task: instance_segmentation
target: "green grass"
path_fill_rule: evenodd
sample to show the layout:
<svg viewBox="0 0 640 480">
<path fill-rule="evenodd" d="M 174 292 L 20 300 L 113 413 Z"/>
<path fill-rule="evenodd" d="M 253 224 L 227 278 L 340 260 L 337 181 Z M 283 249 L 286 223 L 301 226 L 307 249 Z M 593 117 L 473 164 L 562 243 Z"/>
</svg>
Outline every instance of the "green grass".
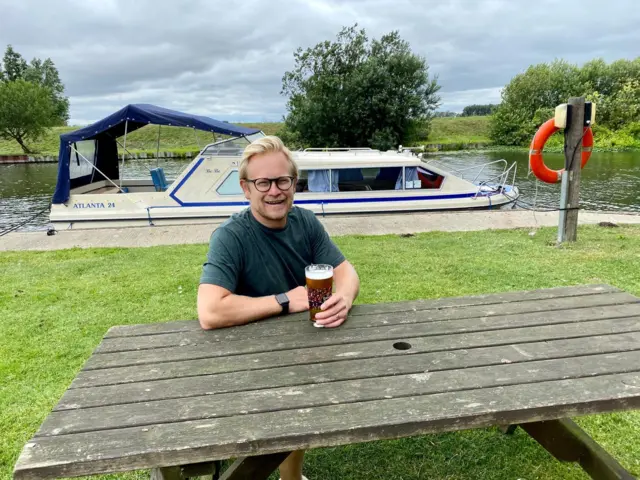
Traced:
<svg viewBox="0 0 640 480">
<path fill-rule="evenodd" d="M 3 278 L 0 288 L 0 449 L 0 479 L 9 479 L 19 452 L 51 410 L 110 326 L 196 318 L 196 288 L 207 245 L 193 245 L 129 249 L 79 249 L 45 252 L 0 252 L 0 268 Z M 533 238 L 524 230 L 447 233 L 432 232 L 405 238 L 394 236 L 372 237 L 361 236 L 339 237 L 335 240 L 357 269 L 363 282 L 359 304 L 463 295 L 591 283 L 608 283 L 640 296 L 640 226 L 627 226 L 619 228 L 580 227 L 578 243 L 561 248 L 554 247 L 556 229 L 541 229 Z M 304 472 L 312 479 L 386 480 L 391 479 L 587 479 L 577 467 L 557 462 L 522 431 L 509 438 L 490 428 L 309 451 Z M 583 417 L 577 421 L 634 475 L 640 475 L 640 411 Z M 132 480 L 145 476 L 144 471 L 103 477 Z"/>
<path fill-rule="evenodd" d="M 205 145 L 213 141 L 212 134 L 202 131 L 195 131 L 189 128 L 167 127 L 162 126 L 160 137 L 160 151 L 185 152 L 197 152 Z M 133 153 L 145 151 L 155 154 L 157 145 L 158 126 L 146 126 L 127 135 L 127 149 Z M 55 127 L 51 129 L 37 142 L 28 142 L 29 146 L 40 155 L 58 155 L 60 134 L 75 130 L 82 127 L 76 126 L 68 127 Z M 18 155 L 23 153 L 20 147 L 15 141 L 0 139 L 0 155 Z M 280 127 L 281 123 L 241 123 L 237 125 L 253 128 L 259 128 L 267 134 L 275 134 Z"/>
<path fill-rule="evenodd" d="M 422 143 L 430 144 L 434 143 L 449 144 L 488 143 L 488 117 L 458 117 L 456 118 L 434 118 L 432 126 L 432 131 L 427 141 Z M 205 145 L 213 141 L 213 137 L 210 133 L 177 127 L 162 127 L 160 138 L 160 151 L 170 151 L 176 153 L 197 152 Z M 158 131 L 158 126 L 147 126 L 127 135 L 127 149 L 133 153 L 146 152 L 150 154 L 155 154 Z M 28 143 L 32 149 L 42 155 L 57 156 L 59 148 L 59 135 L 81 127 L 56 127 L 49 130 L 38 142 Z M 267 135 L 277 134 L 283 123 L 272 123 L 255 123 L 237 124 L 243 126 L 260 129 Z M 22 150 L 16 142 L 0 139 L 0 155 L 13 155 L 22 154 Z"/>
<path fill-rule="evenodd" d="M 459 143 L 463 144 L 474 143 L 490 143 L 489 134 L 489 116 L 477 116 L 475 117 L 442 117 L 433 119 L 432 130 L 427 141 L 421 142 L 426 144 L 437 143 L 446 144 Z"/>
</svg>

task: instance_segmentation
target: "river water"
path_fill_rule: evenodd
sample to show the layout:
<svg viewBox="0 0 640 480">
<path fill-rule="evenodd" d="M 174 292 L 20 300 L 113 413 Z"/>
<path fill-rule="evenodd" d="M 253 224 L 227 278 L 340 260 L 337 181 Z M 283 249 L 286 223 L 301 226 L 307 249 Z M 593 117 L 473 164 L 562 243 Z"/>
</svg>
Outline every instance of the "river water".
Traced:
<svg viewBox="0 0 640 480">
<path fill-rule="evenodd" d="M 582 172 L 580 192 L 581 208 L 588 210 L 602 210 L 640 213 L 640 152 L 601 153 L 595 152 Z M 7 229 L 27 221 L 19 230 L 43 230 L 47 228 L 47 213 L 31 218 L 47 208 L 56 185 L 57 164 L 35 164 L 0 165 L 0 234 Z M 536 181 L 534 175 L 528 175 L 528 157 L 526 152 L 512 151 L 474 151 L 470 152 L 441 153 L 427 156 L 427 160 L 433 159 L 457 169 L 478 165 L 504 158 L 509 164 L 516 162 L 517 166 L 516 185 L 520 188 L 522 201 L 540 208 L 557 208 L 559 203 L 560 184 L 551 185 Z M 145 178 L 149 175 L 148 166 L 154 167 L 158 165 L 164 168 L 167 178 L 172 179 L 188 164 L 188 160 L 154 160 L 126 162 L 124 173 L 125 178 Z M 561 168 L 564 160 L 562 155 L 545 153 L 545 160 L 551 168 Z M 492 177 L 502 169 L 497 164 L 486 168 L 480 178 Z"/>
</svg>

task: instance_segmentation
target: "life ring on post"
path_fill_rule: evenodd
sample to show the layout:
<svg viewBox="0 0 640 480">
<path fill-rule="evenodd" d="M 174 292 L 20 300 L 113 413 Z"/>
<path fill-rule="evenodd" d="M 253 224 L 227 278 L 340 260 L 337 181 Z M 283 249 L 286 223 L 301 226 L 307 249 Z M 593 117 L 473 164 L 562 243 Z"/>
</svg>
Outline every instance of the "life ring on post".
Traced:
<svg viewBox="0 0 640 480">
<path fill-rule="evenodd" d="M 558 183 L 564 170 L 554 170 L 547 167 L 544 162 L 543 157 L 543 149 L 546 142 L 553 134 L 559 130 L 555 125 L 554 119 L 550 119 L 540 126 L 533 139 L 530 147 L 529 158 L 530 169 L 539 180 L 548 183 Z M 590 127 L 586 127 L 582 140 L 581 168 L 584 168 L 590 158 L 593 145 L 593 134 Z"/>
</svg>

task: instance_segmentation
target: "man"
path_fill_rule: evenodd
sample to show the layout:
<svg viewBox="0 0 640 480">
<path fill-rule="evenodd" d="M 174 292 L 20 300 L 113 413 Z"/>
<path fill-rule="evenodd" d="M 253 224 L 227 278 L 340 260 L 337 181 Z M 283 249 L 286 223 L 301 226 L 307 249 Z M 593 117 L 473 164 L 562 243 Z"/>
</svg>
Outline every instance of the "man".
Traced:
<svg viewBox="0 0 640 480">
<path fill-rule="evenodd" d="M 233 216 L 213 232 L 198 291 L 198 316 L 202 328 L 209 329 L 239 325 L 273 316 L 309 310 L 304 267 L 313 263 L 331 264 L 334 268 L 335 293 L 322 305 L 322 311 L 316 315 L 316 323 L 328 328 L 337 327 L 345 321 L 359 290 L 359 279 L 355 270 L 328 236 L 322 225 L 311 211 L 292 206 L 298 174 L 298 168 L 290 152 L 276 136 L 266 136 L 251 144 L 245 149 L 239 171 L 240 183 L 245 196 L 250 201 L 250 208 Z M 302 480 L 303 450 L 291 454 L 280 466 L 281 480 Z"/>
</svg>

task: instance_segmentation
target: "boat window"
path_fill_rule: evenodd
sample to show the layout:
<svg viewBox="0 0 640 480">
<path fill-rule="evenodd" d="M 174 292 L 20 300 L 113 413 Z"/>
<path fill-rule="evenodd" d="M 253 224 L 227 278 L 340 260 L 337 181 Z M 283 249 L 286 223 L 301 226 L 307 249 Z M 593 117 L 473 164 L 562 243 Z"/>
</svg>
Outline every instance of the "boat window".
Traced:
<svg viewBox="0 0 640 480">
<path fill-rule="evenodd" d="M 249 143 L 246 137 L 238 137 L 236 138 L 231 138 L 217 142 L 205 148 L 205 149 L 202 153 L 203 155 L 220 156 L 241 156 L 244 150 Z"/>
<path fill-rule="evenodd" d="M 219 195 L 237 195 L 243 193 L 241 186 L 240 187 L 239 173 L 236 169 L 227 176 L 220 186 L 216 190 Z"/>
<path fill-rule="evenodd" d="M 310 170 L 304 171 L 306 182 L 301 182 L 303 187 L 306 185 L 305 191 L 314 192 L 335 192 L 339 191 L 339 171 L 337 170 L 321 169 L 323 170 Z"/>
<path fill-rule="evenodd" d="M 418 167 L 405 167 L 405 189 L 418 189 L 422 188 L 421 182 L 418 176 Z M 400 177 L 397 181 L 396 185 L 396 189 L 401 189 L 402 178 Z"/>
<path fill-rule="evenodd" d="M 74 143 L 70 153 L 70 161 L 69 170 L 71 179 L 82 177 L 93 174 L 95 169 L 93 167 L 96 163 L 96 140 L 87 140 Z M 105 178 L 100 175 L 100 179 Z"/>
<path fill-rule="evenodd" d="M 439 189 L 444 181 L 444 176 L 434 172 L 426 168 L 422 167 L 417 167 L 417 174 L 420 184 L 418 188 L 427 189 Z"/>
<path fill-rule="evenodd" d="M 264 137 L 265 136 L 264 133 L 260 132 L 254 134 L 248 135 L 246 137 L 250 143 L 252 143 L 257 140 Z"/>
<path fill-rule="evenodd" d="M 386 190 L 403 190 L 403 167 L 382 167 L 380 168 L 365 168 L 331 169 L 331 188 L 329 188 L 329 170 L 300 170 L 296 192 L 336 192 Z M 421 167 L 405 167 L 405 190 L 439 188 L 443 180 L 442 176 Z"/>
</svg>

